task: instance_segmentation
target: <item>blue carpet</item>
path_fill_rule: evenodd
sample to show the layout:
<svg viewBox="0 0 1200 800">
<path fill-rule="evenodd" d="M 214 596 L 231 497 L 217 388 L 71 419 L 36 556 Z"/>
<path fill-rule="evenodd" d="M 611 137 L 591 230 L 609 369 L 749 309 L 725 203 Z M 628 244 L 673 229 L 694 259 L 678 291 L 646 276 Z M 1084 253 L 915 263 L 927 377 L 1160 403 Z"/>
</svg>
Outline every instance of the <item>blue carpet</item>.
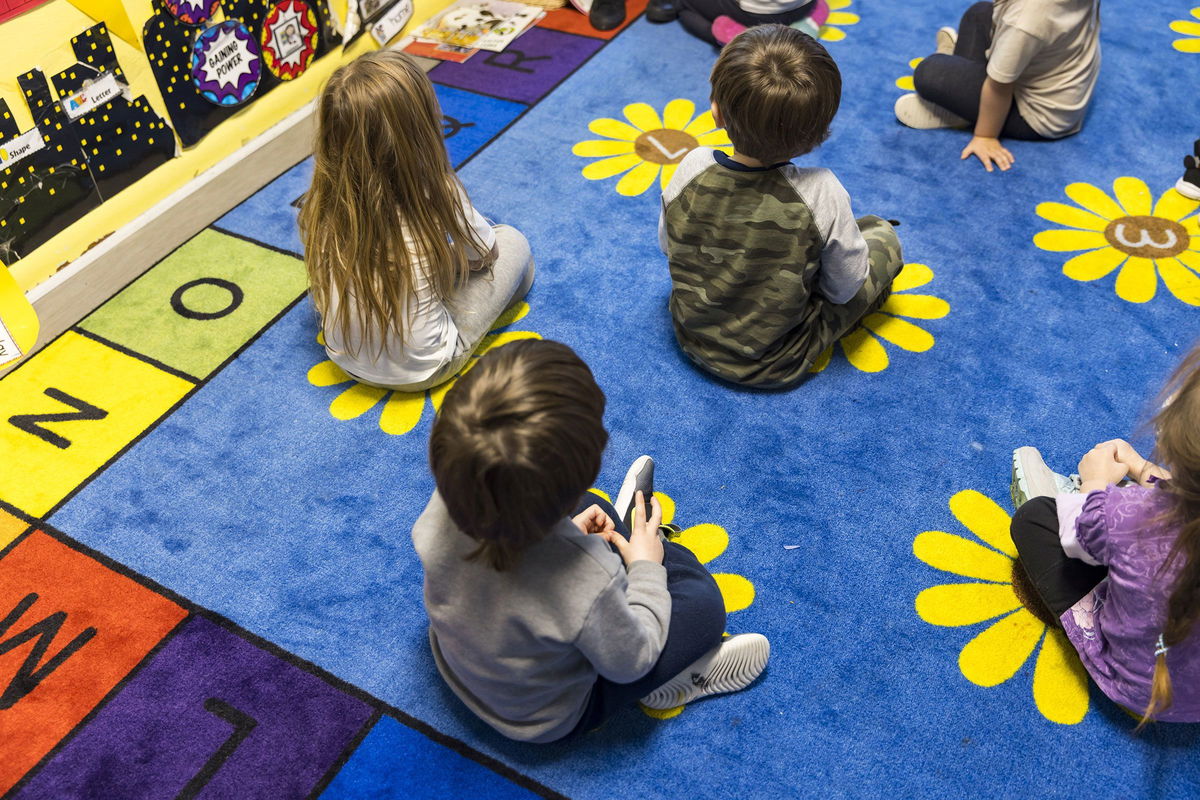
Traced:
<svg viewBox="0 0 1200 800">
<path fill-rule="evenodd" d="M 948 316 L 916 322 L 937 340 L 926 353 L 886 345 L 889 368 L 869 374 L 853 367 L 839 347 L 826 371 L 791 393 L 759 393 L 733 389 L 692 369 L 675 346 L 665 305 L 670 281 L 654 235 L 659 194 L 620 197 L 611 180 L 585 181 L 573 145 L 595 137 L 587 124 L 641 101 L 660 111 L 674 97 L 705 107 L 713 50 L 674 27 L 636 22 L 466 164 L 461 175 L 481 211 L 528 234 L 539 267 L 528 316 L 511 326 L 570 343 L 592 367 L 609 400 L 611 443 L 598 486 L 614 492 L 626 465 L 643 451 L 656 456 L 660 489 L 674 498 L 679 523 L 722 525 L 731 543 L 709 568 L 746 577 L 757 590 L 752 605 L 729 616 L 729 631 L 762 631 L 774 644 L 769 672 L 748 692 L 695 705 L 661 722 L 632 709 L 573 746 L 528 747 L 505 742 L 471 717 L 439 682 L 426 646 L 419 568 L 407 533 L 433 487 L 424 461 L 431 407 L 411 432 L 394 437 L 379 430 L 380 405 L 342 422 L 328 408 L 345 386 L 313 387 L 305 373 L 323 358 L 309 301 L 300 303 L 178 410 L 53 515 L 52 522 L 68 534 L 559 792 L 578 798 L 860 796 L 1084 796 L 1195 797 L 1200 788 L 1196 726 L 1162 727 L 1134 737 L 1130 720 L 1092 688 L 1086 716 L 1073 726 L 1049 721 L 1032 699 L 1034 656 L 994 688 L 969 683 L 958 667 L 959 650 L 989 624 L 935 628 L 914 613 L 914 597 L 929 586 L 967 580 L 932 569 L 913 556 L 913 539 L 928 529 L 970 536 L 948 505 L 963 489 L 981 492 L 1007 510 L 1009 455 L 1016 445 L 1038 444 L 1051 464 L 1067 471 L 1097 440 L 1137 436 L 1156 388 L 1198 331 L 1198 312 L 1159 285 L 1153 301 L 1135 305 L 1115 295 L 1112 275 L 1086 284 L 1063 276 L 1064 254 L 1035 247 L 1034 234 L 1059 227 L 1034 213 L 1039 202 L 1064 202 L 1067 184 L 1087 181 L 1110 194 L 1118 177 L 1140 177 L 1155 197 L 1172 185 L 1196 132 L 1192 109 L 1200 56 L 1173 51 L 1169 21 L 1186 16 L 1186 6 L 1105 7 L 1104 66 L 1091 115 L 1082 134 L 1059 143 L 1007 143 L 1017 159 L 1012 173 L 990 175 L 958 157 L 965 133 L 908 131 L 890 112 L 909 59 L 929 53 L 937 26 L 955 23 L 963 5 L 945 0 L 856 0 L 844 41 L 829 43 L 846 83 L 832 139 L 799 163 L 832 167 L 850 192 L 856 212 L 900 219 L 906 260 L 929 265 L 935 278 L 919 290 L 949 302 Z M 303 163 L 221 220 L 219 227 L 297 253 L 293 201 L 307 187 Z M 440 87 L 447 114 L 476 124 L 455 147 L 479 147 L 520 113 L 519 105 Z M 370 780 L 386 793 L 386 770 L 370 759 L 330 784 L 330 797 L 370 796 Z M 406 747 L 377 728 L 361 747 Z"/>
</svg>

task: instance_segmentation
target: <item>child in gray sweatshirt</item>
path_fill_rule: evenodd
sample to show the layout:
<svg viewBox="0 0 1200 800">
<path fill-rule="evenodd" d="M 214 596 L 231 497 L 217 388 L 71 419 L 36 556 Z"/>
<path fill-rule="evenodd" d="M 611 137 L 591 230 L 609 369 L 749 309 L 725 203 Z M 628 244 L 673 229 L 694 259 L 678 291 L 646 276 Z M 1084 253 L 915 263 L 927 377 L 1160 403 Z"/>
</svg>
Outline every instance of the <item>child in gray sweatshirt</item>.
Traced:
<svg viewBox="0 0 1200 800">
<path fill-rule="evenodd" d="M 711 695 L 745 688 L 762 672 L 770 653 L 766 638 L 754 633 L 723 639 L 725 609 L 716 583 L 690 551 L 660 536 L 661 510 L 652 496 L 653 462 L 644 455 L 631 468 L 614 507 L 587 491 L 598 474 L 607 436 L 602 419 L 606 399 L 586 366 L 565 344 L 525 339 L 489 352 L 447 395 L 430 437 L 430 462 L 438 488 L 413 528 L 413 541 L 425 571 L 424 593 L 432 652 L 441 676 L 469 709 L 503 735 L 520 741 L 549 742 L 598 727 L 610 714 L 639 700 L 651 708 L 669 708 Z"/>
</svg>

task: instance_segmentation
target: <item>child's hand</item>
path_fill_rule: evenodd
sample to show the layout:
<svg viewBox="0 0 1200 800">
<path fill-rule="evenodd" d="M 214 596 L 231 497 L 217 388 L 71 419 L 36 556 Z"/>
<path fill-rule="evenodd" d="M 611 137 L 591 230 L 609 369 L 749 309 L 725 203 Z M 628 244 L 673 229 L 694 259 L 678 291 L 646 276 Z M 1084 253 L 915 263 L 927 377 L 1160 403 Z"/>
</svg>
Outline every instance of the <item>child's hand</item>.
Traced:
<svg viewBox="0 0 1200 800">
<path fill-rule="evenodd" d="M 657 498 L 651 497 L 652 512 L 649 520 L 643 519 L 644 500 L 643 493 L 639 490 L 635 496 L 631 535 L 628 541 L 618 532 L 604 533 L 606 540 L 616 547 L 626 565 L 631 565 L 634 561 L 645 560 L 661 564 L 664 557 L 664 549 L 657 531 L 662 520 L 662 510 Z"/>
<path fill-rule="evenodd" d="M 988 172 L 993 172 L 993 162 L 1003 171 L 1007 171 L 1011 167 L 1015 160 L 1011 152 L 1002 146 L 998 138 L 974 136 L 962 152 L 961 157 L 964 160 L 974 154 L 982 162 Z"/>
<path fill-rule="evenodd" d="M 1171 476 L 1170 472 L 1164 468 L 1152 463 L 1143 457 L 1125 440 L 1115 439 L 1103 443 L 1099 446 L 1113 445 L 1116 449 L 1116 458 L 1126 466 L 1129 474 L 1133 476 L 1141 486 L 1151 486 L 1150 478 L 1156 478 L 1162 480 L 1169 480 Z"/>
<path fill-rule="evenodd" d="M 1111 484 L 1116 484 L 1129 474 L 1129 466 L 1119 458 L 1121 450 L 1114 441 L 1109 441 L 1097 445 L 1081 459 L 1078 469 L 1082 485 L 1080 490 L 1084 493 L 1104 488 Z"/>
<path fill-rule="evenodd" d="M 604 534 L 610 532 L 615 532 L 615 522 L 597 505 L 593 504 L 582 513 L 572 518 L 572 522 L 585 534 Z"/>
</svg>

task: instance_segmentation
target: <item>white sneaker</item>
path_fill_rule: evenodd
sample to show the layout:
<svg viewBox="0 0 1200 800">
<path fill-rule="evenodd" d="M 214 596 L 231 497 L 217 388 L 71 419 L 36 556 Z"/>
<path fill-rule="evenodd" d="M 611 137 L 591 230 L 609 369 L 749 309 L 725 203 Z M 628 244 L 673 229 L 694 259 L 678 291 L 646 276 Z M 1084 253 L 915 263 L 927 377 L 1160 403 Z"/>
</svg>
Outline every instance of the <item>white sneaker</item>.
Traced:
<svg viewBox="0 0 1200 800">
<path fill-rule="evenodd" d="M 966 127 L 968 124 L 966 120 L 939 106 L 920 97 L 915 93 L 909 92 L 896 99 L 894 109 L 897 119 L 906 126 L 917 129 L 956 128 Z"/>
<path fill-rule="evenodd" d="M 749 633 L 730 637 L 670 681 L 640 700 L 649 709 L 668 709 L 683 705 L 705 697 L 737 691 L 746 688 L 758 677 L 766 666 L 770 652 L 769 640 L 761 634 Z"/>
<path fill-rule="evenodd" d="M 655 463 L 649 455 L 642 455 L 635 460 L 628 469 L 613 506 L 621 520 L 625 523 L 627 530 L 632 531 L 632 513 L 636 491 L 643 491 L 645 504 L 649 505 L 654 489 L 654 475 Z"/>
<path fill-rule="evenodd" d="M 1033 498 L 1042 496 L 1053 497 L 1061 493 L 1075 493 L 1079 491 L 1080 480 L 1078 475 L 1066 476 L 1053 472 L 1045 463 L 1039 451 L 1035 448 L 1026 446 L 1016 449 L 1013 454 L 1011 492 L 1014 505 L 1014 510 Z"/>
<path fill-rule="evenodd" d="M 936 35 L 936 52 L 941 54 L 953 55 L 957 41 L 957 32 L 954 28 L 946 26 L 939 29 Z"/>
</svg>

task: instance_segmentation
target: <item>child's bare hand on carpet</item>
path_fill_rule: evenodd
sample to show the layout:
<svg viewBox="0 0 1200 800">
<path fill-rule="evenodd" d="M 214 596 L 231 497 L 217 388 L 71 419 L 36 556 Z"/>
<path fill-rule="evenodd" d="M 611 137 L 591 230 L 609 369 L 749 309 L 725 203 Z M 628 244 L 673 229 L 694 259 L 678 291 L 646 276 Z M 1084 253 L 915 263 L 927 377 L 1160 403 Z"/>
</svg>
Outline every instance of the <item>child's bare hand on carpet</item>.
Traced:
<svg viewBox="0 0 1200 800">
<path fill-rule="evenodd" d="M 585 534 L 602 534 L 615 531 L 615 523 L 599 506 L 594 504 L 572 519 L 573 523 Z"/>
<path fill-rule="evenodd" d="M 962 160 L 968 159 L 971 155 L 975 155 L 983 164 L 988 172 L 993 172 L 993 162 L 1003 171 L 1007 171 L 1011 167 L 1015 160 L 1011 152 L 1001 145 L 1000 140 L 996 138 L 974 136 L 960 155 Z"/>
<path fill-rule="evenodd" d="M 639 490 L 635 496 L 631 535 L 628 541 L 617 532 L 603 534 L 608 542 L 615 546 L 627 566 L 638 560 L 645 560 L 661 564 L 664 557 L 664 549 L 658 534 L 658 528 L 662 521 L 662 510 L 657 498 L 651 497 L 651 512 L 649 520 L 642 517 L 645 506 L 643 493 Z"/>
</svg>

